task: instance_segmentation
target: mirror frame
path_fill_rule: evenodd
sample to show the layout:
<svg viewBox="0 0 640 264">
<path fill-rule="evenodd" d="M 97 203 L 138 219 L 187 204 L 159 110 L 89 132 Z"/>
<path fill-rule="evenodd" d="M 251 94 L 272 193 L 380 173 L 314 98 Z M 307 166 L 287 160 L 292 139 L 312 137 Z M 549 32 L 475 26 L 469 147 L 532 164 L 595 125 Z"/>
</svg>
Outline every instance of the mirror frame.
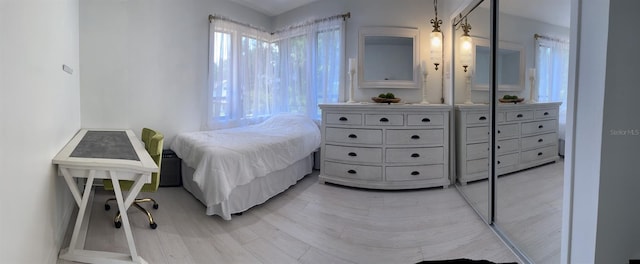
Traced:
<svg viewBox="0 0 640 264">
<path fill-rule="evenodd" d="M 515 43 L 503 41 L 499 41 L 498 46 L 498 50 L 507 50 L 519 52 L 520 56 L 519 71 L 519 82 L 517 85 L 507 84 L 501 84 L 498 79 L 497 85 L 498 91 L 516 91 L 518 92 L 524 90 L 525 86 L 525 50 L 523 45 Z M 489 90 L 489 83 L 483 84 L 478 84 L 476 81 L 477 66 L 476 57 L 477 46 L 483 47 L 490 48 L 489 40 L 484 38 L 474 37 L 473 40 L 473 48 L 472 52 L 474 71 L 474 76 L 471 88 L 472 90 L 487 91 Z"/>
<path fill-rule="evenodd" d="M 420 59 L 419 54 L 419 31 L 417 28 L 399 27 L 362 27 L 359 32 L 358 55 L 358 88 L 385 88 L 389 89 L 396 88 L 420 88 L 420 80 L 418 67 Z M 366 61 L 364 49 L 365 45 L 364 41 L 367 36 L 382 36 L 413 38 L 413 76 L 412 80 L 364 80 L 364 66 Z"/>
</svg>

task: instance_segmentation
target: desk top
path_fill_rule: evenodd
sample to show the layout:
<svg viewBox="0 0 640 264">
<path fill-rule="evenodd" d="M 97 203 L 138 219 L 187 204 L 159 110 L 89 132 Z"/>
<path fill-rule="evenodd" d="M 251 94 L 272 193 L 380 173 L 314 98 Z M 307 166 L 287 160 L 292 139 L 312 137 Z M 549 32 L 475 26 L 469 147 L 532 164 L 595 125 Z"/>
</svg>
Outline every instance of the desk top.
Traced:
<svg viewBox="0 0 640 264">
<path fill-rule="evenodd" d="M 91 167 L 117 169 L 124 169 L 143 172 L 158 172 L 158 167 L 147 152 L 144 147 L 143 143 L 136 138 L 134 133 L 130 130 L 119 130 L 99 129 L 93 130 L 81 129 L 53 159 L 53 164 L 76 167 Z"/>
</svg>

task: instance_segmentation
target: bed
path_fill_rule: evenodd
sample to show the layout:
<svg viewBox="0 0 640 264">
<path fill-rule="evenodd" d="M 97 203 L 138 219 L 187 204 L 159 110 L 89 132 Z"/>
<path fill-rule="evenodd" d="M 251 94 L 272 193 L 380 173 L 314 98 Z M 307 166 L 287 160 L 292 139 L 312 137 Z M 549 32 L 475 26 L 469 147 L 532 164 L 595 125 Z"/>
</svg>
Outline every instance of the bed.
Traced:
<svg viewBox="0 0 640 264">
<path fill-rule="evenodd" d="M 209 131 L 182 133 L 175 137 L 170 148 L 183 160 L 182 177 L 184 187 L 206 206 L 206 215 L 218 215 L 226 220 L 230 220 L 232 214 L 243 212 L 253 206 L 263 203 L 271 197 L 284 191 L 313 170 L 313 154 L 320 146 L 321 139 L 319 127 L 313 120 L 305 116 L 292 114 L 279 114 L 259 124 L 235 128 Z"/>
</svg>

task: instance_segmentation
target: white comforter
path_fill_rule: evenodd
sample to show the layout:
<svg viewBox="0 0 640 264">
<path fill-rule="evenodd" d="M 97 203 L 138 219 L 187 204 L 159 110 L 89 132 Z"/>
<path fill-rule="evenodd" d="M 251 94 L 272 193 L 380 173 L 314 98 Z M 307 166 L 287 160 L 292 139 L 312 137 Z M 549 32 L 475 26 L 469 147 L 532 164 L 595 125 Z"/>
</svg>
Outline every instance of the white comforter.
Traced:
<svg viewBox="0 0 640 264">
<path fill-rule="evenodd" d="M 254 179 L 285 168 L 299 160 L 309 155 L 319 147 L 321 142 L 320 132 L 316 123 L 309 118 L 301 115 L 281 114 L 273 117 L 260 124 L 229 129 L 186 133 L 179 134 L 173 141 L 171 148 L 189 167 L 196 168 L 193 177 L 204 195 L 208 207 L 227 200 L 231 192 L 235 187 L 249 183 Z"/>
</svg>

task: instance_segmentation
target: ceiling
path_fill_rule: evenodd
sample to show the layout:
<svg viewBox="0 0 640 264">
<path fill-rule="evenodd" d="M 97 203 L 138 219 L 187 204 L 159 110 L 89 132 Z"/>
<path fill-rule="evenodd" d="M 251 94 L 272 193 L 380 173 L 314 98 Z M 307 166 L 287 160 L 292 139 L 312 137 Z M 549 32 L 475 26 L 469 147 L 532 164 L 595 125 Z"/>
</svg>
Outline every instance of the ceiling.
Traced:
<svg viewBox="0 0 640 264">
<path fill-rule="evenodd" d="M 500 12 L 536 20 L 555 25 L 563 26 L 568 28 L 570 25 L 570 0 L 537 0 L 533 1 L 527 0 L 508 0 L 506 1 L 500 1 L 499 8 Z M 486 0 L 481 6 L 489 9 L 489 4 Z"/>
<path fill-rule="evenodd" d="M 265 14 L 269 16 L 276 16 L 304 5 L 317 1 L 318 0 L 229 0 L 236 3 L 237 3 L 255 10 L 261 13 Z"/>
<path fill-rule="evenodd" d="M 560 26 L 569 27 L 570 21 L 570 0 L 509 0 L 500 2 L 500 10 L 505 13 L 541 21 Z M 255 10 L 261 13 L 271 16 L 276 16 L 301 6 L 314 2 L 319 0 L 229 0 Z M 488 8 L 488 0 L 482 6 Z"/>
</svg>

